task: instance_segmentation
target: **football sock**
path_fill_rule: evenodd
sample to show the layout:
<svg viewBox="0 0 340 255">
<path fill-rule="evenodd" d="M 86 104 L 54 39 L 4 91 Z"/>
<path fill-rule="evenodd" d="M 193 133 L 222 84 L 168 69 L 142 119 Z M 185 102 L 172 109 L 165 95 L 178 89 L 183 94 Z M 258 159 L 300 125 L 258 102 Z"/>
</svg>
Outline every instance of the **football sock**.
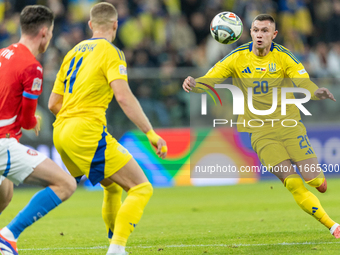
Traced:
<svg viewBox="0 0 340 255">
<path fill-rule="evenodd" d="M 118 184 L 114 183 L 106 187 L 102 186 L 104 189 L 104 195 L 102 207 L 102 216 L 105 223 L 108 236 L 109 239 L 111 239 L 113 234 L 114 228 L 114 224 L 117 214 L 117 213 L 120 208 L 122 203 L 121 200 L 122 193 L 122 189 Z"/>
<path fill-rule="evenodd" d="M 16 239 L 11 231 L 6 227 L 5 226 L 2 230 L 1 228 L 0 234 L 4 237 L 10 241 L 16 241 Z"/>
<path fill-rule="evenodd" d="M 137 185 L 129 190 L 127 194 L 128 194 L 117 214 L 114 231 L 114 235 L 112 239 L 111 244 L 116 244 L 122 246 L 126 246 L 127 239 L 138 223 L 143 213 L 143 211 L 151 196 L 152 196 L 153 190 L 152 185 L 148 182 L 147 182 Z"/>
<path fill-rule="evenodd" d="M 285 178 L 284 183 L 285 187 L 291 192 L 295 200 L 300 207 L 306 212 L 311 215 L 319 221 L 328 228 L 331 228 L 335 223 L 327 214 L 321 205 L 317 197 L 312 193 L 306 189 L 304 185 L 302 180 L 298 174 L 292 174 Z"/>
<path fill-rule="evenodd" d="M 125 251 L 125 246 L 123 246 L 115 244 L 110 244 L 108 251 L 108 253 L 124 253 Z"/>
<path fill-rule="evenodd" d="M 336 223 L 330 228 L 330 233 L 333 234 L 336 229 L 339 225 L 340 224 Z"/>
<path fill-rule="evenodd" d="M 15 239 L 17 239 L 24 229 L 29 226 L 36 221 L 41 218 L 57 206 L 62 202 L 58 196 L 54 192 L 51 188 L 48 187 L 40 191 L 35 194 L 25 208 L 19 212 L 17 216 L 6 226 L 12 233 Z"/>
</svg>

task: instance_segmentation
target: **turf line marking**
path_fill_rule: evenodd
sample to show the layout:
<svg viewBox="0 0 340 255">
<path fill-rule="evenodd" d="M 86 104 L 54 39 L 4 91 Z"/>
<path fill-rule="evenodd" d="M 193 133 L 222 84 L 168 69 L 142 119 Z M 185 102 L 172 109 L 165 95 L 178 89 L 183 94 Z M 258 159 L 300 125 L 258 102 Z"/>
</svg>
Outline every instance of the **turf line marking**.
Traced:
<svg viewBox="0 0 340 255">
<path fill-rule="evenodd" d="M 186 245 L 183 244 L 179 245 L 169 245 L 147 246 L 140 246 L 126 247 L 129 249 L 134 249 L 139 248 L 143 249 L 152 248 L 170 248 L 201 247 L 230 247 L 235 246 L 239 247 L 243 246 L 247 247 L 252 246 L 283 246 L 288 245 L 286 246 L 301 245 L 308 245 L 329 244 L 340 244 L 340 242 L 304 242 L 290 243 L 282 242 L 284 243 L 260 244 L 208 244 Z M 66 247 L 44 248 L 34 248 L 20 249 L 18 250 L 23 251 L 52 250 L 80 250 L 93 249 L 91 250 L 100 249 L 106 249 L 109 247 L 107 246 L 96 246 L 94 247 Z"/>
</svg>

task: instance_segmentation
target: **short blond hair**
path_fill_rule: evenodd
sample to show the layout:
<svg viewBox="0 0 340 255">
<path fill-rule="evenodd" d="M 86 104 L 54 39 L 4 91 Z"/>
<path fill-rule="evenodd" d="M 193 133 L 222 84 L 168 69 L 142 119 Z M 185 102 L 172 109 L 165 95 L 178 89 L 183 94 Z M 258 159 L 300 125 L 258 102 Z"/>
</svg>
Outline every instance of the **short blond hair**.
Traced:
<svg viewBox="0 0 340 255">
<path fill-rule="evenodd" d="M 116 8 L 111 4 L 106 2 L 102 2 L 97 4 L 93 6 L 90 12 L 90 19 L 92 23 L 92 24 L 101 26 L 106 25 L 113 22 L 117 20 L 118 16 L 118 14 Z"/>
</svg>

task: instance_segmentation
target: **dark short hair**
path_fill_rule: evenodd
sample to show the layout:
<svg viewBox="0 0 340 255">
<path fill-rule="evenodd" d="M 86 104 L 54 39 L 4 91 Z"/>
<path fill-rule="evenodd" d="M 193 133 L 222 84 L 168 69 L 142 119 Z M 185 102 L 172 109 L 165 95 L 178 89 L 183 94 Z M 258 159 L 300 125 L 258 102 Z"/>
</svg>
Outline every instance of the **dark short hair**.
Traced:
<svg viewBox="0 0 340 255">
<path fill-rule="evenodd" d="M 254 18 L 253 23 L 257 20 L 260 21 L 265 21 L 267 20 L 273 23 L 275 28 L 276 26 L 275 21 L 273 17 L 271 15 L 267 14 L 260 14 L 258 15 Z"/>
<path fill-rule="evenodd" d="M 44 24 L 48 27 L 50 27 L 51 26 L 54 20 L 54 16 L 51 10 L 47 7 L 40 5 L 30 5 L 25 7 L 22 11 L 20 15 L 20 22 L 21 30 L 23 34 L 32 35 L 34 36 L 37 35 L 40 29 Z"/>
</svg>

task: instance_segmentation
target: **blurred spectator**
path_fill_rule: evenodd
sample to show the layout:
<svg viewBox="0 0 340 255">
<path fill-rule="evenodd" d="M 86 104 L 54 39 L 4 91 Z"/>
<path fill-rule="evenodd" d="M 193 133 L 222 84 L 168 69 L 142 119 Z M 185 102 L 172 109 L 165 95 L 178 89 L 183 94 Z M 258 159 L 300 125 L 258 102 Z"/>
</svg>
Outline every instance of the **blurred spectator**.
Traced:
<svg viewBox="0 0 340 255">
<path fill-rule="evenodd" d="M 196 43 L 196 39 L 195 34 L 192 27 L 190 27 L 184 15 L 170 19 L 167 23 L 167 42 L 170 48 L 171 47 L 175 50 L 182 53 L 185 51 L 189 50 L 194 47 L 195 47 Z"/>
<path fill-rule="evenodd" d="M 36 0 L 13 0 L 15 1 L 10 1 L 11 4 L 13 4 L 13 11 L 17 13 L 20 13 L 23 8 L 27 5 L 32 5 L 37 4 L 38 1 Z"/>
<path fill-rule="evenodd" d="M 89 19 L 89 15 L 91 7 L 98 2 L 95 0 L 68 0 L 69 4 L 68 8 L 73 20 L 76 22 L 81 22 Z"/>
<path fill-rule="evenodd" d="M 4 0 L 0 0 L 0 22 L 2 22 L 4 18 L 5 12 L 5 4 Z"/>
<path fill-rule="evenodd" d="M 327 45 L 323 42 L 319 42 L 316 47 L 316 50 L 309 53 L 309 65 L 310 71 L 309 69 L 310 75 L 311 75 L 318 78 L 328 77 L 330 74 L 328 67 L 329 66 L 328 51 Z"/>
<path fill-rule="evenodd" d="M 170 126 L 170 120 L 168 114 L 168 113 L 163 102 L 152 98 L 152 88 L 145 84 L 143 84 L 138 87 L 137 92 L 137 97 L 141 106 L 143 109 L 146 115 L 153 124 L 155 126 L 161 126 L 165 127 Z"/>
<path fill-rule="evenodd" d="M 319 41 L 326 41 L 327 35 L 327 26 L 329 23 L 330 18 L 332 17 L 333 11 L 332 0 L 317 0 L 313 1 L 313 10 L 315 15 L 314 24 L 315 25 L 314 30 L 314 43 L 318 42 Z"/>
<path fill-rule="evenodd" d="M 331 75 L 336 78 L 340 81 L 340 41 L 336 42 L 338 43 L 335 43 L 329 52 L 328 57 L 328 69 Z"/>
<path fill-rule="evenodd" d="M 207 42 L 205 48 L 205 57 L 207 64 L 207 66 L 213 66 L 217 61 L 218 60 L 222 59 L 225 56 L 232 51 L 233 47 L 232 45 L 216 44 L 216 42 L 212 37 L 208 37 Z"/>
<path fill-rule="evenodd" d="M 8 42 L 10 39 L 10 34 L 7 30 L 4 22 L 2 23 L 0 23 L 0 47 L 2 48 L 7 46 L 11 44 Z"/>
<path fill-rule="evenodd" d="M 147 50 L 141 49 L 139 50 L 137 50 L 135 54 L 135 62 L 133 64 L 134 67 L 139 68 L 143 68 L 154 67 L 154 65 L 150 60 L 150 58 Z"/>
<path fill-rule="evenodd" d="M 312 32 L 312 22 L 310 13 L 306 6 L 302 0 L 280 0 L 279 4 L 280 18 L 280 36 L 283 37 L 283 44 L 296 54 L 298 55 L 303 54 L 305 50 L 303 44 L 307 42 L 307 38 Z"/>
<path fill-rule="evenodd" d="M 203 0 L 181 0 L 181 9 L 183 13 L 183 15 L 184 13 L 189 20 L 190 18 L 194 12 L 200 11 L 200 9 L 202 5 Z"/>
<path fill-rule="evenodd" d="M 206 19 L 203 13 L 199 12 L 195 12 L 197 13 L 193 13 L 190 18 L 190 22 L 195 34 L 196 38 L 196 44 L 199 45 L 203 42 L 209 33 L 209 29 L 207 29 L 209 26 L 209 24 Z"/>
<path fill-rule="evenodd" d="M 331 42 L 339 42 L 340 40 L 340 32 L 339 34 L 340 28 L 340 2 L 339 0 L 335 0 L 333 4 L 333 14 L 331 18 L 329 19 L 329 23 L 327 24 L 328 40 Z"/>
</svg>

